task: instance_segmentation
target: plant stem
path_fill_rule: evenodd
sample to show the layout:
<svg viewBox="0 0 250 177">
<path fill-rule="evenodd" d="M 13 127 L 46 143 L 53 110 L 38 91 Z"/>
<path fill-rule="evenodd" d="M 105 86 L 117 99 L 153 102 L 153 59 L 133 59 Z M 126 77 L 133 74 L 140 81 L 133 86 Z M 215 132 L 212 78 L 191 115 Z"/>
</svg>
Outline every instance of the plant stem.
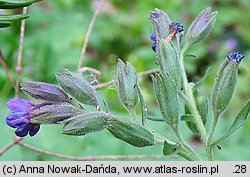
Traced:
<svg viewBox="0 0 250 177">
<path fill-rule="evenodd" d="M 211 140 L 213 136 L 213 134 L 215 130 L 218 120 L 218 116 L 216 115 L 215 115 L 213 120 L 212 125 L 209 132 L 206 143 L 206 151 L 208 158 L 208 160 L 213 160 L 213 156 L 211 146 Z"/>
<path fill-rule="evenodd" d="M 180 132 L 179 128 L 174 132 L 178 140 L 179 140 L 183 147 L 185 147 L 192 155 L 193 156 L 195 157 L 195 160 L 201 160 L 201 158 L 199 156 L 189 144 L 185 141 Z"/>
<path fill-rule="evenodd" d="M 184 92 L 187 97 L 188 98 L 190 103 L 189 107 L 194 119 L 195 120 L 193 120 L 199 132 L 203 143 L 206 148 L 207 133 L 203 123 L 201 119 L 195 103 L 195 102 L 192 89 L 189 85 L 186 74 L 184 66 L 183 59 L 184 51 L 186 50 L 182 50 L 179 61 L 180 63 L 180 67 L 182 76 L 183 86 Z"/>
<path fill-rule="evenodd" d="M 192 153 L 191 155 L 189 151 L 188 153 L 187 150 L 182 147 L 179 150 L 178 148 L 177 154 L 185 159 L 189 161 L 193 161 L 200 160 L 200 158 L 196 156 L 196 155 Z M 156 132 L 152 133 L 154 134 L 157 144 L 165 145 L 164 144 L 165 140 L 168 144 L 175 145 L 177 144 L 173 142 L 163 137 L 163 136 Z M 182 145 L 183 147 L 183 144 Z"/>
<path fill-rule="evenodd" d="M 139 124 L 139 121 L 138 123 L 136 116 L 137 118 L 134 108 L 129 108 L 128 111 L 133 119 L 134 119 L 135 123 Z"/>
</svg>

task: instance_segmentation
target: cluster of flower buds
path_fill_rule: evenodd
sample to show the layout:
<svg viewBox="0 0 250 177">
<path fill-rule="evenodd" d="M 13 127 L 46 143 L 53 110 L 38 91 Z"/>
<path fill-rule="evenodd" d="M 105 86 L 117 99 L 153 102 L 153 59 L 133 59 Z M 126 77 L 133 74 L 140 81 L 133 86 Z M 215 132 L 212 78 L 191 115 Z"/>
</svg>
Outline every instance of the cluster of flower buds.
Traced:
<svg viewBox="0 0 250 177">
<path fill-rule="evenodd" d="M 228 53 L 227 57 L 228 61 L 234 61 L 238 64 L 240 64 L 241 60 L 244 58 L 244 54 L 243 56 L 240 52 L 232 52 Z"/>
<path fill-rule="evenodd" d="M 169 34 L 166 39 L 166 42 L 168 42 L 178 33 L 180 33 L 181 37 L 182 36 L 184 32 L 184 28 L 182 24 L 178 22 L 172 22 L 171 24 L 170 22 L 169 29 Z M 152 49 L 155 53 L 156 52 L 157 40 L 155 35 L 153 31 L 150 36 L 151 41 L 153 42 L 152 45 Z"/>
<path fill-rule="evenodd" d="M 70 120 L 76 116 L 84 114 L 86 112 L 78 105 L 81 103 L 86 105 L 90 105 L 97 106 L 98 104 L 94 89 L 78 75 L 71 72 L 67 70 L 62 71 L 57 73 L 57 78 L 61 85 L 63 89 L 51 84 L 40 82 L 29 82 L 21 83 L 21 89 L 33 98 L 44 101 L 41 103 L 35 104 L 28 101 L 24 99 L 15 98 L 8 101 L 7 106 L 11 112 L 6 118 L 7 125 L 11 127 L 16 129 L 15 134 L 20 137 L 23 137 L 27 135 L 34 136 L 39 130 L 41 124 L 56 124 L 63 123 Z M 78 103 L 74 102 L 73 99 L 80 101 Z M 73 97 L 74 98 L 70 98 L 69 95 Z"/>
</svg>

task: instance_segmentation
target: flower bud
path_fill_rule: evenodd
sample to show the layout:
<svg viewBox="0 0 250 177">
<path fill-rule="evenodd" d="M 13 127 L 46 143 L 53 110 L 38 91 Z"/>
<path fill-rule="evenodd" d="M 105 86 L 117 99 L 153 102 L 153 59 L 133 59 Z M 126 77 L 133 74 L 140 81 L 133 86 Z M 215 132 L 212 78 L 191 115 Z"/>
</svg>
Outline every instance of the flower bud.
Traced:
<svg viewBox="0 0 250 177">
<path fill-rule="evenodd" d="M 213 88 L 212 95 L 212 104 L 213 110 L 215 117 L 219 117 L 227 107 L 233 95 L 234 89 L 237 81 L 238 69 L 238 65 L 244 56 L 238 52 L 232 52 L 228 54 L 227 58 L 223 63 L 219 69 L 216 76 L 215 81 Z"/>
<path fill-rule="evenodd" d="M 74 117 L 80 114 L 81 114 L 85 113 L 81 110 L 69 104 L 57 104 L 47 103 L 43 103 L 29 110 L 29 114 L 33 117 L 31 121 L 31 123 L 40 124 L 56 124 L 61 123 Z"/>
<path fill-rule="evenodd" d="M 60 72 L 56 73 L 56 77 L 63 89 L 74 98 L 80 102 L 84 104 L 89 105 L 98 106 L 98 103 L 95 90 L 94 90 L 90 84 L 83 80 L 83 78 L 73 73 L 68 70 L 65 69 Z"/>
<path fill-rule="evenodd" d="M 54 85 L 46 83 L 40 82 L 24 82 L 22 83 L 21 84 L 21 89 L 31 96 L 32 97 L 36 99 L 38 99 L 51 102 L 70 102 L 70 99 L 66 93 L 62 90 Z"/>
<path fill-rule="evenodd" d="M 110 119 L 112 119 L 112 117 L 108 114 L 100 112 L 93 112 L 91 113 L 87 113 L 76 117 L 72 120 L 68 122 L 64 125 L 62 129 L 62 133 L 67 135 L 80 136 L 95 132 L 100 131 L 108 127 L 109 125 Z"/>
<path fill-rule="evenodd" d="M 197 43 L 206 38 L 209 34 L 214 25 L 216 20 L 217 12 L 211 12 L 211 8 L 209 7 L 200 12 L 200 13 L 192 23 L 189 28 L 187 32 L 186 39 L 187 44 L 190 45 Z"/>
<path fill-rule="evenodd" d="M 131 63 L 127 62 L 127 67 L 122 60 L 118 60 L 117 69 L 118 85 L 119 97 L 123 105 L 129 110 L 134 109 L 138 101 L 138 93 L 136 88 L 137 82 L 137 75 L 135 70 Z"/>
<path fill-rule="evenodd" d="M 115 137 L 124 141 L 134 146 L 139 147 L 151 146 L 155 144 L 155 140 L 153 134 L 149 131 L 143 127 L 139 125 L 132 123 L 123 122 L 118 120 L 111 120 L 110 125 L 108 129 Z"/>
<path fill-rule="evenodd" d="M 166 39 L 167 35 L 168 37 L 169 26 L 171 22 L 171 21 L 167 14 L 164 12 L 156 8 L 154 11 L 150 12 L 149 17 L 150 20 L 153 26 L 153 29 L 156 39 L 160 38 L 161 39 Z"/>
</svg>

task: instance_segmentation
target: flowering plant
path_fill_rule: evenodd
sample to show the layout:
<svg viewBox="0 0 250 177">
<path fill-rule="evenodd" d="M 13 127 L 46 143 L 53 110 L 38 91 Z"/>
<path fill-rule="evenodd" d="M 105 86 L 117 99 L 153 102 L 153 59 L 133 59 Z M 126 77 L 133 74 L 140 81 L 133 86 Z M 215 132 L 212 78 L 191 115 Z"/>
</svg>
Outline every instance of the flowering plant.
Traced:
<svg viewBox="0 0 250 177">
<path fill-rule="evenodd" d="M 250 110 L 250 101 L 248 101 L 238 114 L 231 126 L 222 136 L 213 141 L 213 134 L 219 119 L 228 106 L 232 97 L 237 80 L 238 66 L 244 57 L 240 52 L 230 52 L 225 58 L 217 73 L 214 83 L 211 96 L 209 97 L 200 89 L 200 85 L 206 80 L 207 74 L 199 81 L 195 83 L 188 81 L 184 65 L 184 61 L 187 51 L 196 44 L 202 41 L 208 36 L 214 25 L 216 20 L 217 12 L 211 12 L 211 8 L 207 8 L 200 13 L 190 26 L 185 34 L 183 25 L 178 22 L 172 22 L 166 13 L 158 9 L 156 9 L 149 14 L 149 19 L 153 27 L 153 32 L 150 36 L 152 42 L 152 49 L 156 56 L 156 63 L 159 68 L 158 72 L 151 75 L 153 85 L 154 93 L 160 109 L 161 114 L 161 118 L 150 118 L 147 114 L 147 108 L 142 94 L 138 82 L 137 74 L 133 66 L 129 61 L 125 63 L 119 59 L 117 66 L 117 74 L 118 90 L 120 101 L 127 110 L 130 116 L 126 118 L 121 118 L 114 115 L 110 112 L 107 102 L 104 99 L 104 105 L 101 104 L 96 91 L 90 83 L 83 79 L 80 74 L 64 69 L 56 73 L 56 78 L 60 84 L 61 88 L 51 84 L 40 82 L 22 82 L 21 89 L 32 97 L 43 102 L 35 104 L 23 99 L 15 98 L 8 101 L 7 106 L 12 112 L 7 116 L 6 121 L 9 126 L 16 129 L 16 135 L 22 137 L 28 135 L 33 136 L 38 132 L 41 125 L 46 124 L 62 124 L 63 126 L 61 130 L 62 134 L 73 136 L 81 136 L 103 130 L 107 130 L 115 137 L 137 147 L 153 146 L 158 144 L 163 146 L 163 154 L 166 155 L 176 154 L 188 160 L 202 160 L 200 156 L 186 141 L 183 137 L 180 128 L 181 123 L 185 123 L 192 132 L 200 137 L 205 148 L 208 160 L 213 160 L 216 147 L 220 148 L 220 144 L 243 125 L 247 118 Z M 155 121 L 160 121 L 168 126 L 173 132 L 177 141 L 171 141 L 169 137 L 165 137 L 149 127 L 148 120 Z M 212 125 L 208 130 L 206 126 L 209 111 L 213 113 Z M 135 109 L 139 103 L 141 108 L 140 119 Z"/>
</svg>

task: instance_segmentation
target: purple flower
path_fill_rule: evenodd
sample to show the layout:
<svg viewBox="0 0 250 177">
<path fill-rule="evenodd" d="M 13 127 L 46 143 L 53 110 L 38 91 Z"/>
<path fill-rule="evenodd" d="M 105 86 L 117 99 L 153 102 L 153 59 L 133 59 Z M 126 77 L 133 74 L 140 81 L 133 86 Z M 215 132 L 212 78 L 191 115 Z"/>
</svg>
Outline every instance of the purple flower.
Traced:
<svg viewBox="0 0 250 177">
<path fill-rule="evenodd" d="M 30 122 L 33 117 L 32 116 L 28 111 L 36 106 L 32 104 L 32 103 L 24 99 L 15 98 L 8 100 L 7 105 L 8 109 L 10 109 L 11 113 L 6 117 L 6 121 L 7 125 L 13 128 L 16 128 L 15 134 L 20 137 L 24 137 L 28 134 L 31 136 L 33 136 L 39 131 L 40 127 L 40 125 L 31 123 Z"/>
<path fill-rule="evenodd" d="M 184 31 L 184 28 L 182 24 L 178 22 L 172 22 L 169 26 L 170 32 L 173 31 L 174 31 L 174 34 L 181 33 L 181 35 Z"/>
<path fill-rule="evenodd" d="M 236 48 L 237 44 L 237 41 L 235 39 L 231 38 L 227 40 L 226 43 L 226 49 L 230 50 L 229 51 L 235 48 Z"/>
<path fill-rule="evenodd" d="M 243 56 L 240 52 L 232 52 L 228 53 L 227 57 L 228 61 L 234 61 L 238 64 L 240 64 L 241 60 L 244 58 L 244 54 Z"/>
<path fill-rule="evenodd" d="M 156 52 L 156 38 L 154 32 L 152 32 L 150 36 L 150 39 L 153 41 L 152 48 L 153 51 Z"/>
<path fill-rule="evenodd" d="M 178 33 L 183 34 L 184 29 L 182 24 L 178 22 L 172 22 L 169 26 L 170 34 L 170 36 L 172 32 L 174 32 L 173 35 L 174 36 Z M 150 36 L 151 41 L 153 41 L 152 45 L 152 49 L 155 53 L 156 52 L 157 42 L 156 37 L 153 31 Z"/>
</svg>

